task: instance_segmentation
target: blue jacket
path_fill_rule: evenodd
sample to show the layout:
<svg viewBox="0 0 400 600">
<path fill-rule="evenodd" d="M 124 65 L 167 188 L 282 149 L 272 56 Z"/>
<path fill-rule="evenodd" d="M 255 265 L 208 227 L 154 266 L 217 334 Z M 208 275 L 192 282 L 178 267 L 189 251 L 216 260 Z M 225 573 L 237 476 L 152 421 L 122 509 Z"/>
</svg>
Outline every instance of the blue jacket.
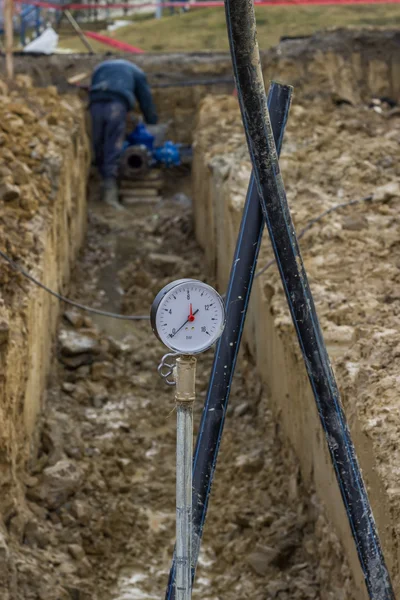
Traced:
<svg viewBox="0 0 400 600">
<path fill-rule="evenodd" d="M 90 102 L 110 100 L 121 100 L 126 106 L 128 110 L 132 110 L 137 99 L 141 110 L 147 123 L 151 125 L 156 124 L 158 119 L 151 92 L 146 79 L 145 73 L 131 62 L 120 59 L 115 60 L 106 61 L 97 66 L 93 72 L 91 86 L 89 90 Z"/>
</svg>

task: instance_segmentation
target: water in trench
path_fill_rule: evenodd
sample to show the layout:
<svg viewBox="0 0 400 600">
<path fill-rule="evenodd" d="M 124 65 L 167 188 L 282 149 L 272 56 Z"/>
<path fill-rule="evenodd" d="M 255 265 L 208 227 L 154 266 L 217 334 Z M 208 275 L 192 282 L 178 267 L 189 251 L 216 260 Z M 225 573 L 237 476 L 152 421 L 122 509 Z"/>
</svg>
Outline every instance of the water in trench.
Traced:
<svg viewBox="0 0 400 600">
<path fill-rule="evenodd" d="M 158 378 L 157 367 L 164 350 L 151 331 L 149 321 L 127 322 L 83 315 L 68 310 L 59 325 L 60 343 L 55 359 L 48 397 L 41 449 L 27 496 L 34 526 L 20 558 L 24 566 L 19 582 L 23 599 L 150 600 L 164 597 L 174 542 L 175 514 L 175 419 L 173 391 Z M 206 528 L 193 597 L 197 600 L 338 599 L 348 573 L 326 523 L 319 515 L 314 495 L 303 489 L 297 463 L 289 449 L 284 447 L 268 406 L 268 400 L 248 355 L 243 351 L 236 372 Z M 156 206 L 137 206 L 119 214 L 99 204 L 94 183 L 90 203 L 88 239 L 75 270 L 72 291 L 74 299 L 111 311 L 147 315 L 154 296 L 170 280 L 191 276 L 213 283 L 205 271 L 202 253 L 194 239 L 191 206 L 180 198 L 167 197 Z M 212 351 L 199 358 L 195 427 L 199 422 L 212 360 Z M 343 574 L 337 591 L 328 587 L 329 571 L 336 569 Z M 85 337 L 88 349 L 77 356 L 67 344 Z M 189 179 L 174 179 L 171 192 L 188 191 Z"/>
</svg>

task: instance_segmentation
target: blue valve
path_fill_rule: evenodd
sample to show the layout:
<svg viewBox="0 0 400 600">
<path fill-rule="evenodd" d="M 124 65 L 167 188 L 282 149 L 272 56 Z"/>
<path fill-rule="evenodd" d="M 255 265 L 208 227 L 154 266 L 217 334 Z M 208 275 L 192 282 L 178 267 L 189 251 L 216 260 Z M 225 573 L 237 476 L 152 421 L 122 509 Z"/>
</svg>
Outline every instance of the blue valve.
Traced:
<svg viewBox="0 0 400 600">
<path fill-rule="evenodd" d="M 155 136 L 151 134 L 143 123 L 139 123 L 136 127 L 126 138 L 122 151 L 122 154 L 128 147 L 141 146 L 147 148 L 151 157 L 151 166 L 162 165 L 169 167 L 181 166 L 182 162 L 182 155 L 187 153 L 182 146 L 182 144 L 175 144 L 170 141 L 165 142 L 162 146 L 154 147 Z"/>
<path fill-rule="evenodd" d="M 140 145 L 145 146 L 148 150 L 153 151 L 154 137 L 147 129 L 143 123 L 139 123 L 136 127 L 133 132 L 130 133 L 127 137 L 127 142 L 126 142 L 128 146 L 133 146 Z"/>
<path fill-rule="evenodd" d="M 180 152 L 179 149 L 179 145 L 175 144 L 170 141 L 166 141 L 162 147 L 156 148 L 153 152 L 153 157 L 155 161 L 164 165 L 168 167 L 175 166 L 180 166 L 181 162 Z"/>
</svg>

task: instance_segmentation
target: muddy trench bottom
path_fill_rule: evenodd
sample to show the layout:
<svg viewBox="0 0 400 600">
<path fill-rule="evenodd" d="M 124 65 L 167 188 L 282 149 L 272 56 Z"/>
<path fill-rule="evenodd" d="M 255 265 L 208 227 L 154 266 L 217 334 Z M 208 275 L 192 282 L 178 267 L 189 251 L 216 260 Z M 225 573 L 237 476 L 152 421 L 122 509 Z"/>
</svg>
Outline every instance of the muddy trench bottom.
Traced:
<svg viewBox="0 0 400 600">
<path fill-rule="evenodd" d="M 125 322 L 84 314 L 66 307 L 59 325 L 58 341 L 46 403 L 40 449 L 26 477 L 26 505 L 20 512 L 20 529 L 13 532 L 12 553 L 16 576 L 15 598 L 27 600 L 147 600 L 164 598 L 175 538 L 175 431 L 174 392 L 161 381 L 156 369 L 165 350 L 150 330 L 150 321 Z M 237 365 L 193 595 L 194 600 L 341 599 L 349 574 L 335 538 L 320 514 L 313 491 L 303 489 L 295 456 L 281 442 L 279 428 L 273 420 L 266 396 L 245 348 Z M 148 315 L 152 300 L 165 283 L 186 276 L 213 282 L 204 271 L 202 252 L 195 241 L 190 200 L 182 194 L 189 194 L 190 178 L 172 179 L 164 200 L 155 206 L 136 206 L 119 213 L 99 204 L 97 184 L 90 183 L 88 239 L 75 270 L 70 295 L 79 302 L 119 313 Z M 211 350 L 199 358 L 195 412 L 195 430 L 199 424 L 213 357 Z M 328 586 L 333 570 L 338 573 L 338 590 Z"/>
</svg>

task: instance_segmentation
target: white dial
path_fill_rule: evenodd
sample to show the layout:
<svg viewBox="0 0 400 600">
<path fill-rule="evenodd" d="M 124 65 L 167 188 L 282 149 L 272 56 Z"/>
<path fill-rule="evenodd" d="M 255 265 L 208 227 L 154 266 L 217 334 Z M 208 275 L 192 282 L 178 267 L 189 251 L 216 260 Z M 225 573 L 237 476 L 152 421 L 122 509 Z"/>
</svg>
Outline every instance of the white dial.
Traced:
<svg viewBox="0 0 400 600">
<path fill-rule="evenodd" d="M 225 322 L 225 311 L 223 302 L 221 297 L 212 287 L 199 281 L 191 279 L 177 280 L 163 288 L 154 301 L 151 313 L 151 318 L 153 330 L 162 343 L 172 350 L 187 355 L 195 354 L 205 351 L 215 343 L 222 333 Z"/>
</svg>

